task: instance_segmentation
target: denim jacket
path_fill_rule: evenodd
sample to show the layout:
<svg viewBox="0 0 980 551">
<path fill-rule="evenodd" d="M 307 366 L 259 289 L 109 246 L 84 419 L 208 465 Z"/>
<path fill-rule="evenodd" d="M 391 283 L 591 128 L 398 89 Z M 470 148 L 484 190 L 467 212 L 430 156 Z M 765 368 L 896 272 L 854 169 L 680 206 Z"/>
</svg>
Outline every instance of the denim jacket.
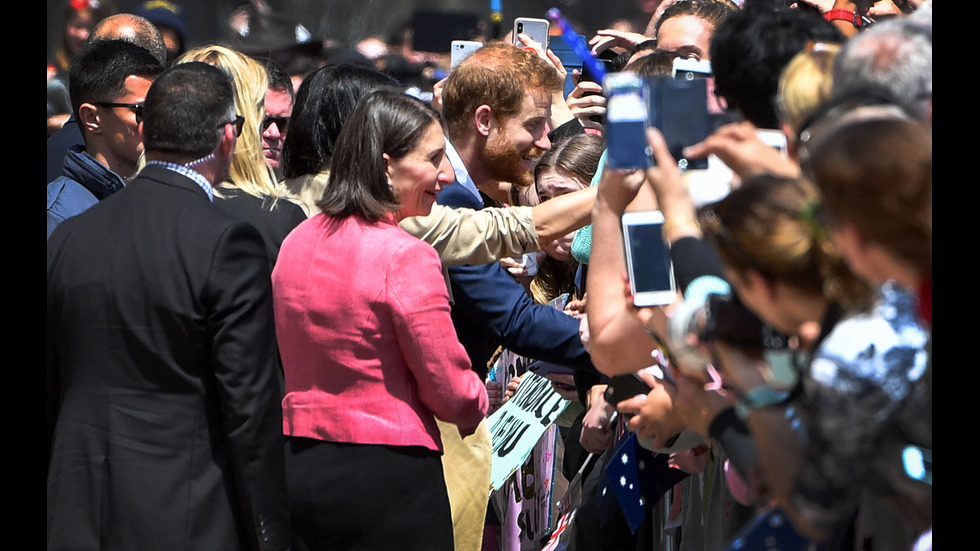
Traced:
<svg viewBox="0 0 980 551">
<path fill-rule="evenodd" d="M 123 179 L 87 153 L 82 146 L 76 146 L 68 150 L 64 163 L 64 174 L 47 185 L 47 237 L 63 221 L 82 212 L 125 186 Z"/>
</svg>

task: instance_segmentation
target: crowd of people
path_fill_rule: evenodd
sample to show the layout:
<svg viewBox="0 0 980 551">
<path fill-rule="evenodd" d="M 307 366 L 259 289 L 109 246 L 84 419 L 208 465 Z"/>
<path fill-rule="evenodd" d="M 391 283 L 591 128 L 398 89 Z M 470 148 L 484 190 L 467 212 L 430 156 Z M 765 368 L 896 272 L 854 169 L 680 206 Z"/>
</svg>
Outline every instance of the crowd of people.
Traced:
<svg viewBox="0 0 980 551">
<path fill-rule="evenodd" d="M 48 84 L 46 417 L 48 549 L 511 550 L 491 486 L 492 417 L 521 389 L 523 372 L 502 385 L 492 374 L 502 351 L 564 368 L 548 374 L 554 393 L 579 406 L 575 420 L 560 427 L 558 476 L 579 486 L 571 512 L 522 549 L 701 551 L 754 548 L 753 540 L 811 550 L 929 550 L 932 536 L 932 96 L 932 0 L 661 0 L 643 31 L 605 28 L 582 42 L 610 73 L 633 73 L 651 84 L 674 78 L 677 60 L 705 60 L 711 71 L 700 87 L 712 125 L 706 137 L 677 151 L 666 128 L 645 127 L 646 162 L 635 168 L 609 168 L 609 90 L 568 57 L 523 35 L 490 38 L 456 65 L 400 44 L 398 55 L 368 55 L 370 41 L 307 53 L 255 52 L 234 42 L 189 45 L 182 10 L 170 1 L 152 0 L 133 13 L 119 13 L 105 0 L 71 0 Z M 622 218 L 627 212 L 659 210 L 677 296 L 669 305 L 636 307 L 627 275 Z M 638 508 L 611 497 L 609 475 L 626 456 L 642 458 Z M 649 390 L 612 399 L 624 377 L 639 379 Z"/>
</svg>

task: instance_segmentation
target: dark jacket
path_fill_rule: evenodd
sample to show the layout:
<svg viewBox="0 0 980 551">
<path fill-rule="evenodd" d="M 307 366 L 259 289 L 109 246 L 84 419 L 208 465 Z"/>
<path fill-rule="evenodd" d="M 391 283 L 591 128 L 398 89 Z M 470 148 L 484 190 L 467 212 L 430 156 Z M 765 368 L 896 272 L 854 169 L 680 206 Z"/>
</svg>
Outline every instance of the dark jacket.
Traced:
<svg viewBox="0 0 980 551">
<path fill-rule="evenodd" d="M 68 151 L 74 146 L 84 146 L 84 140 L 77 120 L 72 115 L 60 129 L 48 138 L 46 142 L 47 160 L 47 183 L 52 182 L 58 177 L 64 174 L 64 161 Z"/>
<path fill-rule="evenodd" d="M 54 228 L 64 220 L 85 210 L 97 202 L 124 188 L 125 184 L 122 178 L 85 152 L 83 146 L 73 146 L 63 158 L 63 174 L 47 185 L 47 234 L 49 238 Z"/>
<path fill-rule="evenodd" d="M 596 373 L 590 357 L 581 343 L 578 320 L 548 305 L 538 305 L 528 296 L 524 288 L 497 261 L 489 264 L 474 266 L 455 266 L 448 269 L 453 300 L 452 317 L 458 337 L 469 354 L 474 370 L 485 379 L 487 372 L 487 362 L 499 345 L 523 356 L 537 359 L 587 372 Z M 481 201 L 461 185 L 451 185 L 439 193 L 437 201 L 441 204 L 456 208 L 463 207 L 481 210 L 488 198 Z"/>
<path fill-rule="evenodd" d="M 256 227 L 262 236 L 270 262 L 270 266 L 274 266 L 283 240 L 297 225 L 308 218 L 301 206 L 284 198 L 280 199 L 273 204 L 270 197 L 260 198 L 236 188 L 220 187 L 215 197 L 215 205 L 221 210 Z"/>
<path fill-rule="evenodd" d="M 283 387 L 275 340 L 269 263 L 262 239 L 254 227 L 221 212 L 192 180 L 161 167 L 148 166 L 121 191 L 61 224 L 52 234 L 47 247 L 47 402 L 49 462 L 47 485 L 47 549 L 151 550 L 272 550 L 289 548 L 289 529 L 285 482 L 281 406 Z"/>
</svg>

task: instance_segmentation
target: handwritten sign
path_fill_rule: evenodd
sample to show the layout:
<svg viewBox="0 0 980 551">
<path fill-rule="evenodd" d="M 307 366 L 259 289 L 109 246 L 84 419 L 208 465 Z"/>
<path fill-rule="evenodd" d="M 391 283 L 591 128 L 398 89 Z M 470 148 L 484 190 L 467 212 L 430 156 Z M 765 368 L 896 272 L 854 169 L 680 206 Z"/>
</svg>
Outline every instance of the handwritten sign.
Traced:
<svg viewBox="0 0 980 551">
<path fill-rule="evenodd" d="M 549 379 L 537 375 L 532 372 L 523 373 L 521 382 L 514 396 L 499 409 L 488 417 L 492 439 L 491 490 L 499 490 L 511 475 L 525 462 L 539 440 L 570 403 L 553 389 Z"/>
<path fill-rule="evenodd" d="M 540 549 L 542 540 L 550 536 L 550 531 L 554 509 L 552 496 L 556 486 L 558 433 L 558 426 L 552 424 L 535 446 L 533 452 L 517 471 L 507 479 L 503 489 L 492 493 L 494 504 L 501 522 L 499 546 L 500 551 L 534 551 Z"/>
</svg>

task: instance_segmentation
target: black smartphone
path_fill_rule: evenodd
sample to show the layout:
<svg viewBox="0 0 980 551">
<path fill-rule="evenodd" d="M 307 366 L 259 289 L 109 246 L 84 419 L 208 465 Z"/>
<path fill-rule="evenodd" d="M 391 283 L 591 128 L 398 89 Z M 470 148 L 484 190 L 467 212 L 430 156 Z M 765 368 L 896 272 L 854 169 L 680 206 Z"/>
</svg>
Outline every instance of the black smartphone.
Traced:
<svg viewBox="0 0 980 551">
<path fill-rule="evenodd" d="M 708 137 L 713 126 L 708 112 L 707 89 L 706 78 L 693 79 L 665 77 L 655 77 L 647 81 L 648 97 L 649 125 L 658 128 L 663 135 L 669 151 L 682 170 L 693 169 L 707 169 L 707 157 L 696 159 L 685 158 L 682 152 L 685 147 L 699 143 Z"/>
<path fill-rule="evenodd" d="M 605 391 L 604 396 L 605 400 L 612 405 L 616 405 L 623 400 L 631 398 L 637 395 L 649 393 L 652 389 L 635 373 L 624 375 L 619 375 L 612 377 Z"/>
</svg>

